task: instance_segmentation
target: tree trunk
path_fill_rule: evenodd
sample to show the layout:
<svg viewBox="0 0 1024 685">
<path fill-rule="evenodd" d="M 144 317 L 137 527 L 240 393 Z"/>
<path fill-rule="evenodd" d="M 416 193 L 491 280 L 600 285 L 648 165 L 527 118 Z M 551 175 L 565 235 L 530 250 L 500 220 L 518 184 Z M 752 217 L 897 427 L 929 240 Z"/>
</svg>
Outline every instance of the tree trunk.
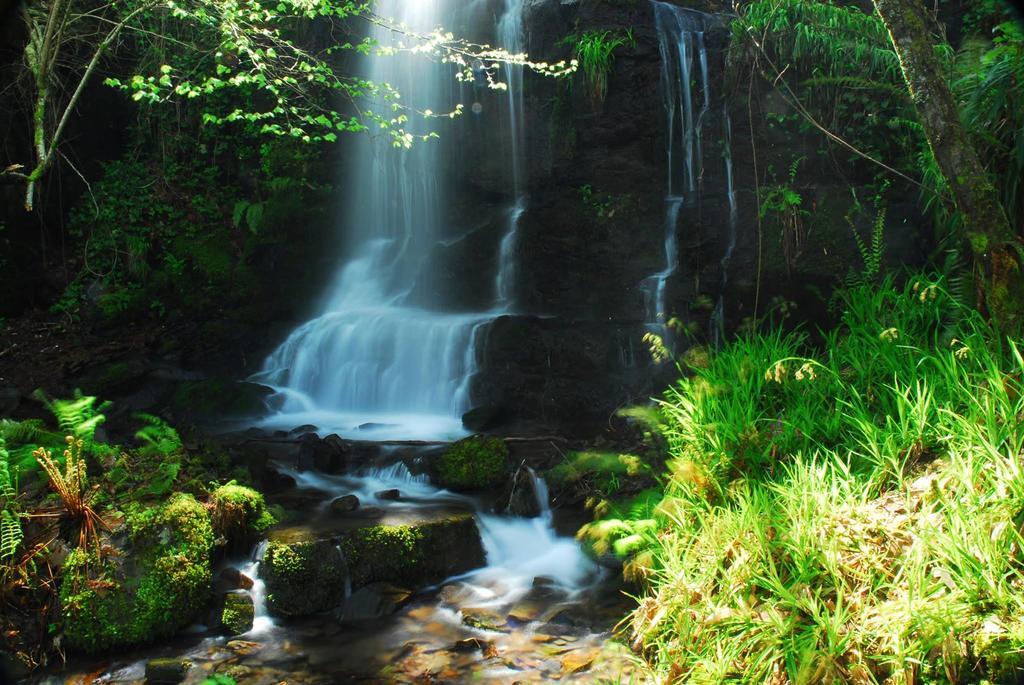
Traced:
<svg viewBox="0 0 1024 685">
<path fill-rule="evenodd" d="M 969 140 L 956 103 L 935 52 L 933 36 L 929 28 L 935 24 L 920 0 L 872 0 L 892 39 L 909 91 L 935 159 L 952 192 L 955 204 L 963 219 L 965 236 L 975 260 L 976 272 L 981 279 L 984 302 L 995 322 L 1008 331 L 1020 330 L 1024 308 L 1024 274 L 1021 268 L 1021 246 L 998 199 L 997 193 Z"/>
</svg>

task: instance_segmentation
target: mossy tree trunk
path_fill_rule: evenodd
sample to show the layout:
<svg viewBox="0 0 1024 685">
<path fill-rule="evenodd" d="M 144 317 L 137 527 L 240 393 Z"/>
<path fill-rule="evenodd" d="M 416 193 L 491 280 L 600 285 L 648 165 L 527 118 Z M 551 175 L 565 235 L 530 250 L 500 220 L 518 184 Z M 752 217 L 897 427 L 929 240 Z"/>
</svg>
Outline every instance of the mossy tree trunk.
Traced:
<svg viewBox="0 0 1024 685">
<path fill-rule="evenodd" d="M 955 204 L 963 219 L 965 236 L 974 257 L 984 302 L 994 320 L 1009 332 L 1021 329 L 1024 302 L 1024 273 L 1021 268 L 1021 246 L 998 199 L 998 195 L 969 139 L 960 118 L 958 107 L 936 54 L 932 28 L 935 23 L 920 0 L 872 0 L 892 39 L 909 91 L 935 159 L 951 190 Z"/>
</svg>

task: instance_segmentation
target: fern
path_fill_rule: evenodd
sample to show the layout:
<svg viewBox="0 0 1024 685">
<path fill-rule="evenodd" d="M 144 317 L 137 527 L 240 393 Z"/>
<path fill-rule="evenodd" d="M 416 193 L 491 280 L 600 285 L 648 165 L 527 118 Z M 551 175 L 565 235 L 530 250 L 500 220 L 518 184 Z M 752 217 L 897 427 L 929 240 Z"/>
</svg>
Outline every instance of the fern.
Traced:
<svg viewBox="0 0 1024 685">
<path fill-rule="evenodd" d="M 10 502 L 12 502 L 16 496 L 16 490 L 13 478 L 10 473 L 9 458 L 9 454 L 4 440 L 0 437 L 0 508 L 6 508 Z"/>
<path fill-rule="evenodd" d="M 37 390 L 33 396 L 42 403 L 53 414 L 61 431 L 84 441 L 87 445 L 93 442 L 96 430 L 105 420 L 104 412 L 111 406 L 111 402 L 103 402 L 97 405 L 97 398 L 92 396 L 84 396 L 80 391 L 76 390 L 72 399 L 66 400 L 51 400 L 41 390 Z"/>
<path fill-rule="evenodd" d="M 17 514 L 8 509 L 0 510 L 0 560 L 6 560 L 13 557 L 24 538 L 24 534 Z"/>
<path fill-rule="evenodd" d="M 8 559 L 14 555 L 23 538 L 23 533 L 19 518 L 15 509 L 16 487 L 10 473 L 9 464 L 9 457 L 4 439 L 0 437 L 0 560 Z"/>
<path fill-rule="evenodd" d="M 0 439 L 11 445 L 52 443 L 56 444 L 62 440 L 60 435 L 46 429 L 42 421 L 35 419 L 20 421 L 15 421 L 8 419 L 0 419 Z"/>
<path fill-rule="evenodd" d="M 136 413 L 135 417 L 146 424 L 135 433 L 135 438 L 149 445 L 158 445 L 162 443 L 172 443 L 178 447 L 181 447 L 181 440 L 177 431 L 161 417 L 155 415 L 143 413 Z"/>
</svg>

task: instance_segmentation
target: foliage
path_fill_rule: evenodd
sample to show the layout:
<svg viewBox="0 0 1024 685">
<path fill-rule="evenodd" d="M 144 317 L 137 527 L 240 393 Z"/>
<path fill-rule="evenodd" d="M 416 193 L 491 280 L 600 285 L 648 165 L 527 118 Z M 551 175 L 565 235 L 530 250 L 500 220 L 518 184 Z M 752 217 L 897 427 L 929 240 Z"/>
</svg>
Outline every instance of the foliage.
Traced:
<svg viewBox="0 0 1024 685">
<path fill-rule="evenodd" d="M 161 508 L 137 508 L 129 514 L 127 521 L 138 578 L 125 578 L 126 568 L 109 557 L 98 558 L 95 553 L 80 549 L 73 551 L 64 565 L 60 596 L 66 641 L 75 649 L 91 653 L 129 645 L 146 643 L 172 634 L 195 618 L 205 605 L 211 576 L 210 558 L 214 540 L 209 515 L 204 507 L 191 496 L 179 493 Z"/>
<path fill-rule="evenodd" d="M 615 51 L 624 46 L 636 47 L 636 43 L 631 30 L 627 30 L 623 36 L 609 30 L 588 30 L 579 35 L 571 35 L 561 40 L 560 44 L 572 46 L 575 59 L 582 69 L 589 96 L 596 105 L 602 103 L 607 95 L 608 79 L 613 68 Z"/>
<path fill-rule="evenodd" d="M 648 578 L 648 589 L 632 619 L 635 647 L 644 650 L 658 675 L 674 682 L 959 682 L 982 675 L 1003 683 L 1021 677 L 1024 615 L 1017 518 L 1024 509 L 1024 474 L 1019 465 L 1024 429 L 1018 418 L 1024 409 L 1024 359 L 1013 342 L 1000 338 L 975 310 L 964 309 L 937 280 L 915 276 L 900 288 L 892 278 L 847 290 L 839 295 L 841 323 L 815 351 L 804 334 L 773 331 L 749 335 L 726 345 L 667 393 L 662 405 L 671 458 L 664 498 L 617 533 L 638 577 Z"/>
<path fill-rule="evenodd" d="M 86 464 L 83 457 L 84 440 L 70 435 L 66 437 L 67 447 L 63 453 L 64 469 L 62 473 L 58 462 L 52 458 L 52 453 L 41 446 L 33 453 L 40 465 L 49 478 L 51 487 L 56 491 L 63 505 L 65 515 L 73 521 L 78 527 L 77 543 L 79 548 L 86 548 L 91 543 L 98 543 L 98 530 L 106 526 L 90 503 L 95 495 L 95 489 L 89 487 L 86 474 Z"/>
<path fill-rule="evenodd" d="M 24 537 L 19 514 L 16 504 L 17 492 L 17 486 L 15 478 L 11 475 L 9 465 L 9 456 L 4 438 L 0 437 L 0 563 L 5 562 L 15 555 Z"/>
<path fill-rule="evenodd" d="M 61 432 L 83 442 L 87 446 L 93 446 L 96 431 L 106 419 L 104 413 L 110 406 L 110 402 L 101 402 L 97 404 L 97 398 L 92 396 L 84 396 L 81 392 L 76 390 L 72 399 L 50 399 L 42 392 L 37 390 L 34 397 L 44 404 L 56 420 L 58 428 Z"/>
<path fill-rule="evenodd" d="M 495 486 L 509 474 L 508 447 L 502 439 L 477 435 L 454 442 L 437 460 L 435 469 L 438 485 L 454 490 L 479 490 Z"/>
<path fill-rule="evenodd" d="M 214 532 L 226 541 L 229 546 L 236 549 L 243 549 L 252 544 L 257 536 L 276 522 L 274 516 L 267 510 L 263 496 L 256 490 L 239 484 L 235 481 L 232 481 L 213 490 L 210 497 L 212 508 L 211 516 Z"/>
</svg>

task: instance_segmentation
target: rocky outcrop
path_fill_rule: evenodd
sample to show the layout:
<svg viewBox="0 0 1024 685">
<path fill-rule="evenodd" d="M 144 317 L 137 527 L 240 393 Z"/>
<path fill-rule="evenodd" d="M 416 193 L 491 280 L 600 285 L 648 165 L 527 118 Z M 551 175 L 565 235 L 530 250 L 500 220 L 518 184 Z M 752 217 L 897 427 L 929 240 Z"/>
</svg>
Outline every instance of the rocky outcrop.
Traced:
<svg viewBox="0 0 1024 685">
<path fill-rule="evenodd" d="M 265 581 L 267 610 L 275 616 L 301 616 L 327 611 L 337 607 L 344 597 L 346 573 L 344 560 L 336 544 L 329 540 L 319 539 L 304 539 L 292 541 L 270 541 L 259 569 L 259 576 Z"/>
<path fill-rule="evenodd" d="M 414 520 L 397 523 L 368 524 L 364 521 L 347 519 L 334 529 L 289 528 L 273 531 L 258 574 L 266 583 L 268 611 L 275 616 L 298 616 L 323 612 L 342 607 L 346 583 L 355 591 L 373 585 L 377 591 L 362 594 L 350 614 L 363 616 L 369 609 L 371 597 L 383 593 L 391 598 L 379 605 L 401 604 L 393 588 L 417 589 L 484 565 L 485 553 L 476 523 L 471 513 L 451 512 L 435 515 L 425 512 Z"/>
<path fill-rule="evenodd" d="M 353 589 L 377 582 L 386 582 L 416 588 L 435 583 L 446 578 L 484 565 L 485 555 L 480 535 L 472 514 L 466 513 L 449 515 L 438 519 L 400 525 L 377 525 L 343 533 L 340 545 L 346 559 Z"/>
</svg>

